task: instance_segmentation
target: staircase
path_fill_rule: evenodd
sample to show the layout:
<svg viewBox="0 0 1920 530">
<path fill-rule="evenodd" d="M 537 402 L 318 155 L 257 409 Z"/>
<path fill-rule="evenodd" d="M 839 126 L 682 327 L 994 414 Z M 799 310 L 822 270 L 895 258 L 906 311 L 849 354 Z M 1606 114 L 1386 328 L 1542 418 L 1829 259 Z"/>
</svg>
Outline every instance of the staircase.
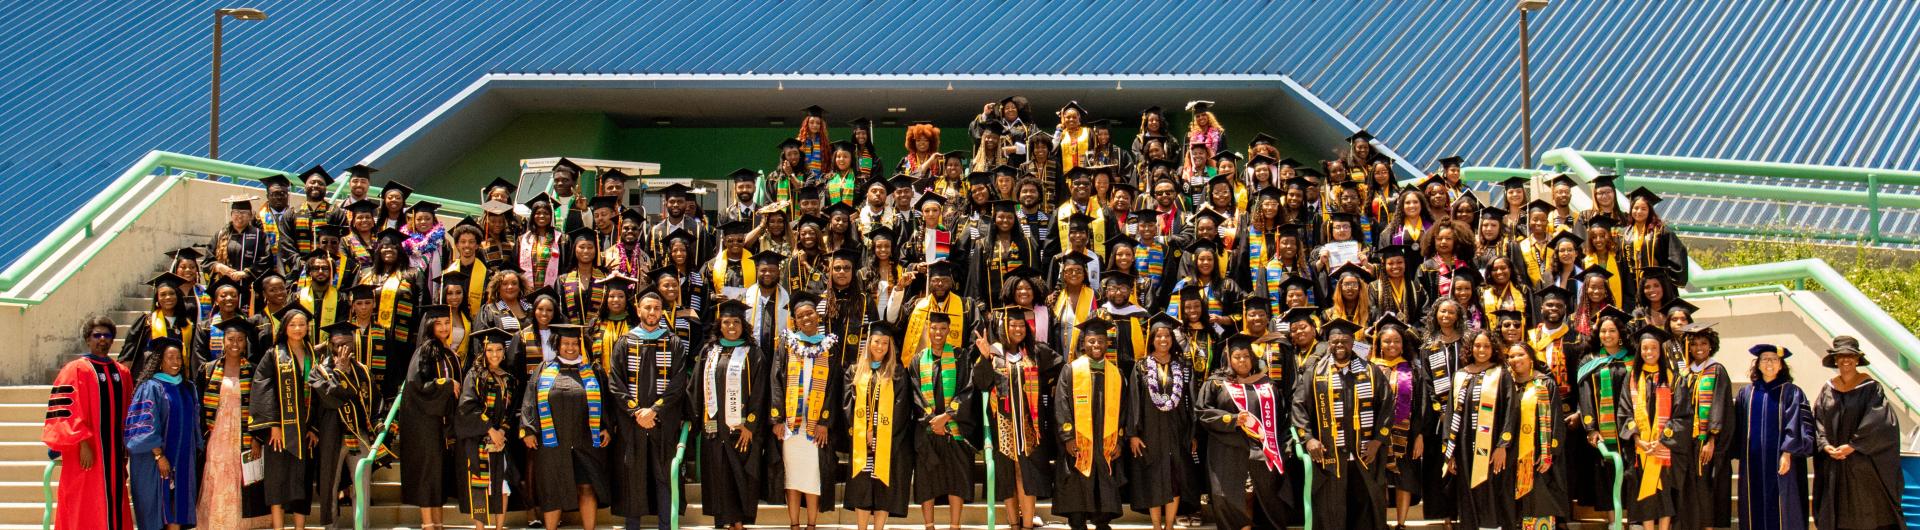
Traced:
<svg viewBox="0 0 1920 530">
<path fill-rule="evenodd" d="M 47 448 L 39 441 L 45 414 L 50 386 L 0 387 L 0 530 L 40 529 L 43 510 L 42 474 L 48 461 Z"/>
</svg>

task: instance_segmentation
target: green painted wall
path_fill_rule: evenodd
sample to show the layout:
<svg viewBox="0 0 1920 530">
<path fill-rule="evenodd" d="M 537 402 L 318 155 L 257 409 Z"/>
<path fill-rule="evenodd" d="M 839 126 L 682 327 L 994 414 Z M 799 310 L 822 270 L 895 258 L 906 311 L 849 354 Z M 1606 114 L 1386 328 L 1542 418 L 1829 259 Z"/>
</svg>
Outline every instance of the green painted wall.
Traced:
<svg viewBox="0 0 1920 530">
<path fill-rule="evenodd" d="M 602 113 L 557 113 L 523 114 L 516 117 L 498 132 L 448 166 L 442 173 L 415 186 L 421 193 L 460 200 L 475 200 L 479 192 L 479 188 L 497 177 L 516 178 L 519 159 L 558 156 L 619 159 L 623 157 L 609 155 L 609 148 L 619 128 Z"/>
</svg>

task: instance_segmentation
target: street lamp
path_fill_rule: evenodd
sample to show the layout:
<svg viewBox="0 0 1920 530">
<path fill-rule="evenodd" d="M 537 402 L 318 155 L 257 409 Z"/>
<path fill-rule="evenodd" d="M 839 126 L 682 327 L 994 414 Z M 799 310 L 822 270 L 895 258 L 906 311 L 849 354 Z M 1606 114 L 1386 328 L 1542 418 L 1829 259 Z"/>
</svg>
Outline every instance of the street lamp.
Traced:
<svg viewBox="0 0 1920 530">
<path fill-rule="evenodd" d="M 256 8 L 220 8 L 215 10 L 215 19 L 213 31 L 213 46 L 209 158 L 218 159 L 219 153 L 219 115 L 221 91 L 220 86 L 222 63 L 223 22 L 227 16 L 243 21 L 266 20 L 267 14 Z"/>
<path fill-rule="evenodd" d="M 1521 85 L 1522 154 L 1521 167 L 1533 167 L 1533 148 L 1531 136 L 1531 119 L 1530 54 L 1529 13 L 1541 10 L 1548 6 L 1550 0 L 1519 0 L 1517 6 L 1519 13 L 1519 25 L 1520 43 L 1519 50 Z"/>
</svg>

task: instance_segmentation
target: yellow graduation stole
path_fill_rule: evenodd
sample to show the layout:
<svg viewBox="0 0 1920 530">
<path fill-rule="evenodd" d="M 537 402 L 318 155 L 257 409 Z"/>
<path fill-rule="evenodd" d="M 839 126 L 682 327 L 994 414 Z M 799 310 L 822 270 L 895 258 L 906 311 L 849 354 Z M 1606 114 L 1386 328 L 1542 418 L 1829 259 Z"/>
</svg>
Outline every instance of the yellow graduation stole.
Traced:
<svg viewBox="0 0 1920 530">
<path fill-rule="evenodd" d="M 1104 258 L 1106 237 L 1105 230 L 1105 210 L 1098 197 L 1089 198 L 1088 206 L 1081 212 L 1070 198 L 1056 209 L 1055 221 L 1057 226 L 1054 232 L 1061 242 L 1061 246 L 1065 246 L 1070 225 L 1069 218 L 1075 213 L 1083 213 L 1093 219 L 1088 223 L 1091 234 L 1089 242 L 1089 250 L 1096 256 Z"/>
<path fill-rule="evenodd" d="M 1061 130 L 1061 134 L 1057 137 L 1062 164 L 1061 168 L 1063 172 L 1079 167 L 1089 148 L 1091 128 L 1083 126 L 1076 131 Z"/>
<path fill-rule="evenodd" d="M 1072 379 L 1072 402 L 1074 423 L 1064 428 L 1073 434 L 1076 451 L 1074 467 L 1083 476 L 1091 476 L 1094 444 L 1092 399 L 1094 390 L 1092 359 L 1082 356 L 1071 363 Z M 1110 463 L 1119 454 L 1119 423 L 1121 383 L 1117 368 L 1112 363 L 1102 362 L 1101 368 L 1104 378 L 1101 393 L 1103 400 L 1100 439 L 1103 459 Z"/>
<path fill-rule="evenodd" d="M 1672 401 L 1671 387 L 1662 385 L 1654 388 L 1659 374 L 1655 365 L 1644 365 L 1643 373 L 1638 375 L 1633 394 L 1634 418 L 1637 432 L 1636 437 L 1643 440 L 1650 436 L 1656 441 L 1664 435 L 1672 435 L 1665 425 L 1670 418 Z M 1643 476 L 1635 499 L 1645 500 L 1662 489 L 1661 473 L 1668 464 L 1668 459 L 1655 456 L 1653 452 L 1637 448 Z"/>
<path fill-rule="evenodd" d="M 466 271 L 469 276 L 468 284 L 465 288 L 469 318 L 477 317 L 479 309 L 483 304 L 483 299 L 486 294 L 485 288 L 488 272 L 486 265 L 482 260 L 474 259 L 472 270 Z M 464 271 L 465 267 L 456 262 L 446 272 Z"/>
<path fill-rule="evenodd" d="M 316 313 L 317 326 L 312 326 L 316 330 L 335 323 L 338 303 L 337 284 L 329 284 L 329 290 L 317 299 L 311 286 L 301 289 L 298 296 L 303 307 L 310 308 Z"/>
<path fill-rule="evenodd" d="M 727 265 L 728 259 L 724 252 L 710 264 L 710 271 L 708 275 L 708 283 L 716 293 L 726 286 L 728 278 L 728 269 Z M 742 282 L 743 286 L 748 286 L 756 282 L 757 275 L 753 260 L 744 255 L 739 261 L 744 278 Z"/>
<path fill-rule="evenodd" d="M 1064 326 L 1065 340 L 1063 347 L 1071 349 L 1076 347 L 1079 332 L 1077 325 L 1092 317 L 1095 305 L 1095 294 L 1091 288 L 1082 285 L 1078 292 L 1062 292 L 1056 299 L 1052 309 L 1053 316 L 1064 315 L 1068 305 L 1072 304 L 1074 317 L 1073 321 L 1059 323 Z"/>
<path fill-rule="evenodd" d="M 854 444 L 852 465 L 855 475 L 865 469 L 869 458 L 873 459 L 873 476 L 883 484 L 890 485 L 890 463 L 892 451 L 892 431 L 894 424 L 894 408 L 895 390 L 892 377 L 879 377 L 871 370 L 858 370 L 855 377 L 856 397 L 853 413 L 855 417 L 851 430 L 852 439 L 865 442 Z"/>
<path fill-rule="evenodd" d="M 917 352 L 927 346 L 922 344 L 929 316 L 933 311 L 933 301 L 930 296 L 924 296 L 915 305 L 910 316 L 905 345 L 900 351 L 905 352 Z M 964 305 L 960 297 L 949 292 L 941 312 L 945 313 L 951 321 L 945 342 L 946 345 L 959 345 L 963 342 L 962 329 L 964 325 Z"/>
</svg>

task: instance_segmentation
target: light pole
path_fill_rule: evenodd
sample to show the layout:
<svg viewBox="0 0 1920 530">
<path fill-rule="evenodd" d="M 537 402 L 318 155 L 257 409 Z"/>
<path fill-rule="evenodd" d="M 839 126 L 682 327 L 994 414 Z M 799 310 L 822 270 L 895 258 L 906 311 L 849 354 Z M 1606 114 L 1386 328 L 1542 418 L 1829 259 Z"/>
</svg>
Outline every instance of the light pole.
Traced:
<svg viewBox="0 0 1920 530">
<path fill-rule="evenodd" d="M 210 135 L 209 158 L 219 159 L 219 112 L 220 108 L 223 28 L 224 18 L 231 16 L 238 20 L 245 21 L 266 20 L 267 14 L 262 11 L 254 8 L 217 8 L 215 12 L 215 20 L 213 30 L 213 45 L 211 97 Z"/>
<path fill-rule="evenodd" d="M 1521 134 L 1522 154 L 1521 167 L 1533 167 L 1533 148 L 1531 134 L 1530 42 L 1529 23 L 1530 12 L 1543 9 L 1548 6 L 1549 0 L 1519 0 L 1517 6 L 1519 12 L 1519 26 L 1520 44 L 1519 49 L 1521 88 Z"/>
</svg>

